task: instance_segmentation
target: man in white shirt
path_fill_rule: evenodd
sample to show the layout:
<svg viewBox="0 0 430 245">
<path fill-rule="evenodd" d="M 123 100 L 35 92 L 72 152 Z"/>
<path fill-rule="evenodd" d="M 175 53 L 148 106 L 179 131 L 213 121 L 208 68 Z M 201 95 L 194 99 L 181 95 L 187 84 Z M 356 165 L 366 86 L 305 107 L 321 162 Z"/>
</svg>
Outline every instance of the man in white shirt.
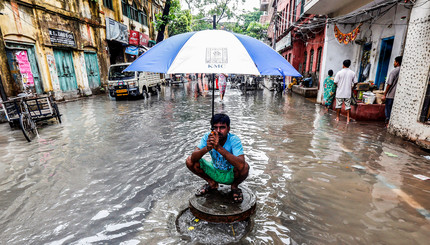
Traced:
<svg viewBox="0 0 430 245">
<path fill-rule="evenodd" d="M 337 114 L 336 121 L 339 121 L 340 112 L 342 107 L 343 102 L 345 105 L 345 109 L 347 112 L 347 123 L 351 122 L 350 121 L 350 117 L 351 101 L 352 89 L 354 85 L 357 81 L 355 76 L 355 72 L 348 68 L 351 64 L 351 60 L 343 60 L 343 69 L 337 73 L 335 77 L 334 82 L 337 86 L 336 95 L 336 106 Z"/>
</svg>

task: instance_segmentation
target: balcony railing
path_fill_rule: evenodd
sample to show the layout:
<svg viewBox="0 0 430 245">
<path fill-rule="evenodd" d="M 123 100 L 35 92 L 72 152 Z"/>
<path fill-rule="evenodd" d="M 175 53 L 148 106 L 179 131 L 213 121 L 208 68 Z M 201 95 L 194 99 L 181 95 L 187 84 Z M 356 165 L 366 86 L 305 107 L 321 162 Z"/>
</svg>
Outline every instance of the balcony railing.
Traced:
<svg viewBox="0 0 430 245">
<path fill-rule="evenodd" d="M 269 0 L 260 0 L 260 11 L 267 11 L 268 9 L 269 4 Z"/>
</svg>

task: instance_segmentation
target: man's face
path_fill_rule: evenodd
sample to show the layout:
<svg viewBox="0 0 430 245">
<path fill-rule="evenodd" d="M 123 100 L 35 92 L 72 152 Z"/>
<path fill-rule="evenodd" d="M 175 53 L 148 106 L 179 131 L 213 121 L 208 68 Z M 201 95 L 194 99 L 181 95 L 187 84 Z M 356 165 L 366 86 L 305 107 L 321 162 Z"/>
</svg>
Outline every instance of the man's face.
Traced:
<svg viewBox="0 0 430 245">
<path fill-rule="evenodd" d="M 218 133 L 220 141 L 221 140 L 226 139 L 230 129 L 230 127 L 226 125 L 228 124 L 222 123 L 215 123 L 213 127 L 214 127 L 214 131 Z"/>
<path fill-rule="evenodd" d="M 394 61 L 394 67 L 398 67 L 399 65 L 397 61 Z"/>
</svg>

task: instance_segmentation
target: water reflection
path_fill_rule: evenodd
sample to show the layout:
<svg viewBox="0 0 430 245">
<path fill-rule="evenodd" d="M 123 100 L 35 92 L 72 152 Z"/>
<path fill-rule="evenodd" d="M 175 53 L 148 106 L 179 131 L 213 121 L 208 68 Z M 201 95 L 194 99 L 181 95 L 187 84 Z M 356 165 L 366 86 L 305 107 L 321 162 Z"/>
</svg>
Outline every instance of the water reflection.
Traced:
<svg viewBox="0 0 430 245">
<path fill-rule="evenodd" d="M 0 124 L 0 229 L 0 240 L 6 244 L 86 244 L 90 243 L 125 244 L 187 244 L 175 228 L 175 217 L 187 207 L 189 198 L 202 182 L 185 168 L 185 157 L 190 154 L 202 135 L 209 130 L 209 118 L 211 114 L 211 95 L 204 80 L 163 88 L 160 93 L 145 100 L 117 101 L 101 96 L 60 104 L 60 110 L 64 116 L 63 124 L 54 123 L 39 127 L 40 139 L 28 144 L 20 131 L 12 131 L 7 124 Z M 247 162 L 251 164 L 250 177 L 243 183 L 255 192 L 259 200 L 252 230 L 242 239 L 241 243 L 266 244 L 340 244 L 426 244 L 430 229 L 429 220 L 424 210 L 430 210 L 429 183 L 413 177 L 414 173 L 428 175 L 429 171 L 430 155 L 410 143 L 388 134 L 380 124 L 354 122 L 348 125 L 334 121 L 334 113 L 325 111 L 313 103 L 293 94 L 281 96 L 265 91 L 243 93 L 228 88 L 224 101 L 220 101 L 216 91 L 215 112 L 227 112 L 232 118 L 232 132 L 242 137 Z"/>
</svg>

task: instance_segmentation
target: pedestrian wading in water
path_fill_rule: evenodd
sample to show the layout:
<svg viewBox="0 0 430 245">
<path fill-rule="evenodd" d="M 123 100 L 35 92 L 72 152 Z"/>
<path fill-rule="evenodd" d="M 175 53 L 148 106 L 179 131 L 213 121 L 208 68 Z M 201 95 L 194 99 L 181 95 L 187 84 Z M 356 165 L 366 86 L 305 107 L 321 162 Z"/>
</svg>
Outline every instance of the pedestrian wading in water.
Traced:
<svg viewBox="0 0 430 245">
<path fill-rule="evenodd" d="M 328 76 L 325 78 L 324 83 L 324 93 L 323 104 L 326 106 L 327 110 L 332 106 L 334 98 L 335 98 L 336 90 L 336 84 L 334 83 L 333 70 L 329 70 L 328 72 Z"/>
<path fill-rule="evenodd" d="M 219 74 L 218 75 L 218 83 L 220 96 L 221 100 L 223 100 L 225 93 L 227 85 L 227 79 L 228 75 L 223 73 Z"/>
<path fill-rule="evenodd" d="M 336 106 L 337 114 L 336 121 L 340 121 L 340 115 L 342 104 L 345 104 L 345 109 L 347 113 L 347 123 L 351 122 L 350 121 L 351 100 L 352 94 L 352 89 L 357 82 L 354 72 L 349 68 L 351 64 L 351 60 L 343 60 L 343 69 L 337 73 L 335 77 L 334 82 L 337 86 L 336 93 Z"/>
<path fill-rule="evenodd" d="M 231 185 L 231 189 L 233 196 L 233 201 L 239 203 L 243 201 L 243 196 L 242 191 L 238 186 L 248 177 L 249 167 L 245 160 L 241 141 L 238 136 L 230 133 L 230 118 L 225 114 L 215 114 L 211 120 L 211 124 L 213 131 L 205 134 L 192 154 L 187 158 L 186 163 L 188 169 L 198 176 L 208 182 L 196 191 L 196 196 L 201 196 L 218 189 L 220 183 L 222 184 Z M 208 161 L 202 158 L 206 153 L 210 154 L 212 161 Z"/>
</svg>

